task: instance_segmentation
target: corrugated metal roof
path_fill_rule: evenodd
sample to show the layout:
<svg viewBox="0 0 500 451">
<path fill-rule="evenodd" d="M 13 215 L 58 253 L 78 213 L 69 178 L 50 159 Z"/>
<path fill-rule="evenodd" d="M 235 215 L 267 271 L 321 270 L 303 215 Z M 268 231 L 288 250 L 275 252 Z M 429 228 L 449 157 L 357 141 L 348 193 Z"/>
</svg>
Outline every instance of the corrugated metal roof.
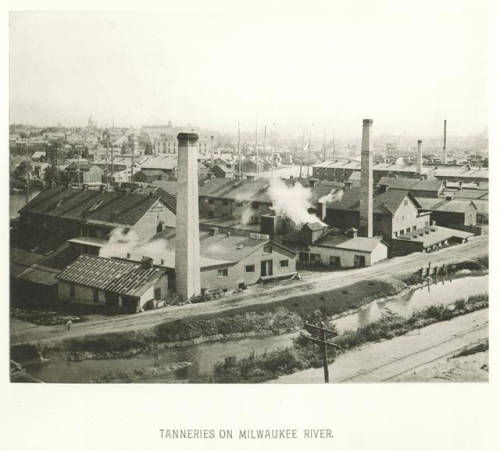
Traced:
<svg viewBox="0 0 500 451">
<path fill-rule="evenodd" d="M 146 289 L 156 280 L 165 273 L 165 269 L 154 267 L 150 268 L 146 268 L 140 263 L 132 262 L 124 260 L 86 255 L 81 255 L 77 260 L 57 276 L 57 278 L 64 281 L 125 295 L 140 295 Z"/>
<path fill-rule="evenodd" d="M 167 200 L 167 194 L 159 191 L 150 195 L 145 193 L 103 192 L 91 190 L 67 189 L 60 187 L 44 190 L 21 209 L 20 212 L 29 212 L 78 220 L 95 221 L 126 225 L 133 225 L 160 199 L 172 210 Z"/>
</svg>

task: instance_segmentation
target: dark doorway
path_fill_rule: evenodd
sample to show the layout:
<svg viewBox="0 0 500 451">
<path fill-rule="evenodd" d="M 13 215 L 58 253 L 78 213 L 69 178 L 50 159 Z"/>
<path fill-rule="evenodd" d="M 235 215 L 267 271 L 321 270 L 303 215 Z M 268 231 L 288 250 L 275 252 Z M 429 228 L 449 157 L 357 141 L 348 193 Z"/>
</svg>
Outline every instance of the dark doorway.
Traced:
<svg viewBox="0 0 500 451">
<path fill-rule="evenodd" d="M 261 262 L 261 276 L 265 277 L 266 276 L 272 276 L 273 274 L 273 267 L 272 260 L 266 260 Z"/>
</svg>

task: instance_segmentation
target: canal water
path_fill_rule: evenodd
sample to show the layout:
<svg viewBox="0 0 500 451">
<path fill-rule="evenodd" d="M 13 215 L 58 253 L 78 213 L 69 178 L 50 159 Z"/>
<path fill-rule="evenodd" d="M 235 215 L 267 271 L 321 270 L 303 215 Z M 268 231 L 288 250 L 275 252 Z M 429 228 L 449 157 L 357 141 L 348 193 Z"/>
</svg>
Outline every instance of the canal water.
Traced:
<svg viewBox="0 0 500 451">
<path fill-rule="evenodd" d="M 377 300 L 359 309 L 355 312 L 341 317 L 334 317 L 330 322 L 330 326 L 335 325 L 339 333 L 349 330 L 355 330 L 379 319 L 386 313 L 393 313 L 408 319 L 416 310 L 421 310 L 434 304 L 448 304 L 453 302 L 460 298 L 466 298 L 471 295 L 488 293 L 488 275 L 483 276 L 473 276 L 449 280 L 445 280 L 411 291 L 406 294 L 389 300 Z"/>
<path fill-rule="evenodd" d="M 145 381 L 142 382 L 182 382 L 199 375 L 210 373 L 216 364 L 228 357 L 246 358 L 252 353 L 258 355 L 277 348 L 290 346 L 294 337 L 298 336 L 298 332 L 281 335 L 212 342 L 176 348 L 167 348 L 160 350 L 160 365 L 166 365 L 179 362 L 190 362 L 191 366 L 175 374 Z M 473 276 L 441 282 L 421 288 L 391 300 L 373 302 L 355 312 L 341 318 L 333 318 L 330 324 L 335 324 L 339 331 L 352 330 L 378 319 L 388 310 L 408 318 L 415 311 L 433 304 L 453 302 L 459 298 L 488 292 L 488 275 L 484 276 Z M 80 362 L 71 362 L 67 361 L 41 364 L 28 368 L 29 374 L 46 382 L 77 383 L 89 382 L 95 377 L 99 377 L 111 373 L 129 371 L 155 365 L 155 361 L 150 354 L 126 359 L 88 360 Z"/>
</svg>

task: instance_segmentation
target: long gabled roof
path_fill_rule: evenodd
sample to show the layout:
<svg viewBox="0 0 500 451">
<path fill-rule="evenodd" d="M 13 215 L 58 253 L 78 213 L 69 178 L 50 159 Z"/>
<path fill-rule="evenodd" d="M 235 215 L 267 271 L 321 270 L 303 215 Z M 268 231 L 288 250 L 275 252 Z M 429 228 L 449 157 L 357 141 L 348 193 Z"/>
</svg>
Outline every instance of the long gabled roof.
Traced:
<svg viewBox="0 0 500 451">
<path fill-rule="evenodd" d="M 77 260 L 57 276 L 57 279 L 90 287 L 125 295 L 137 296 L 142 294 L 150 285 L 153 282 L 166 272 L 166 269 L 156 267 L 146 268 L 140 263 L 117 259 L 100 257 L 87 255 L 80 255 Z"/>
<path fill-rule="evenodd" d="M 313 243 L 313 246 L 317 246 L 350 250 L 364 252 L 373 252 L 379 244 L 387 245 L 383 242 L 381 238 L 355 237 L 349 237 L 342 235 L 327 234 Z"/>
<path fill-rule="evenodd" d="M 455 199 L 449 200 L 441 198 L 440 199 L 422 198 L 418 198 L 419 203 L 421 204 L 423 209 L 434 211 L 448 212 L 465 213 L 468 211 L 471 205 L 476 209 L 477 208 L 474 202 L 470 200 L 460 199 Z"/>
<path fill-rule="evenodd" d="M 408 192 L 401 190 L 390 190 L 374 196 L 373 201 L 373 212 L 381 214 L 394 214 L 400 206 L 404 199 L 408 197 L 413 202 L 417 208 L 421 208 L 421 207 L 417 200 Z M 359 211 L 360 205 L 360 200 L 361 192 L 360 188 L 353 188 L 349 190 L 345 190 L 341 199 L 326 203 L 327 209 L 338 210 L 342 210 Z"/>
<path fill-rule="evenodd" d="M 430 179 L 424 180 L 408 178 L 400 178 L 382 177 L 378 184 L 387 186 L 391 189 L 394 189 L 410 191 L 428 191 L 439 192 L 443 186 L 443 181 L 435 179 Z"/>
<path fill-rule="evenodd" d="M 173 205 L 169 205 L 167 193 L 158 190 L 150 194 L 140 193 L 110 192 L 106 191 L 102 192 L 96 190 L 66 189 L 62 187 L 57 187 L 44 190 L 21 209 L 21 213 L 28 212 L 76 220 L 104 222 L 130 226 L 136 224 L 153 205 L 160 199 L 171 210 Z"/>
</svg>

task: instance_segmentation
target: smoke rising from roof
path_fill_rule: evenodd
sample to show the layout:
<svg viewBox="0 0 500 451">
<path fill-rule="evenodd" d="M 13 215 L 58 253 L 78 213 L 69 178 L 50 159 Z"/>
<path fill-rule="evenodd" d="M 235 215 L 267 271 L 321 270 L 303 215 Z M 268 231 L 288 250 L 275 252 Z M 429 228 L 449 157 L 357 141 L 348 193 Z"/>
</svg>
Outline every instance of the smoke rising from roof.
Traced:
<svg viewBox="0 0 500 451">
<path fill-rule="evenodd" d="M 122 227 L 114 229 L 111 233 L 108 241 L 106 245 L 100 249 L 99 256 L 104 257 L 114 257 L 125 258 L 130 253 L 135 258 L 140 258 L 144 256 L 150 257 L 154 259 L 160 259 L 169 247 L 167 240 L 161 238 L 151 241 L 141 241 L 137 234 L 133 231 L 128 231 Z"/>
<path fill-rule="evenodd" d="M 323 223 L 316 215 L 309 213 L 309 209 L 314 207 L 311 202 L 312 192 L 310 188 L 305 188 L 299 183 L 292 185 L 287 185 L 281 178 L 275 178 L 270 181 L 268 193 L 272 201 L 272 208 L 277 215 L 285 216 L 293 222 L 295 226 L 299 227 L 304 224 L 309 223 Z"/>
</svg>

